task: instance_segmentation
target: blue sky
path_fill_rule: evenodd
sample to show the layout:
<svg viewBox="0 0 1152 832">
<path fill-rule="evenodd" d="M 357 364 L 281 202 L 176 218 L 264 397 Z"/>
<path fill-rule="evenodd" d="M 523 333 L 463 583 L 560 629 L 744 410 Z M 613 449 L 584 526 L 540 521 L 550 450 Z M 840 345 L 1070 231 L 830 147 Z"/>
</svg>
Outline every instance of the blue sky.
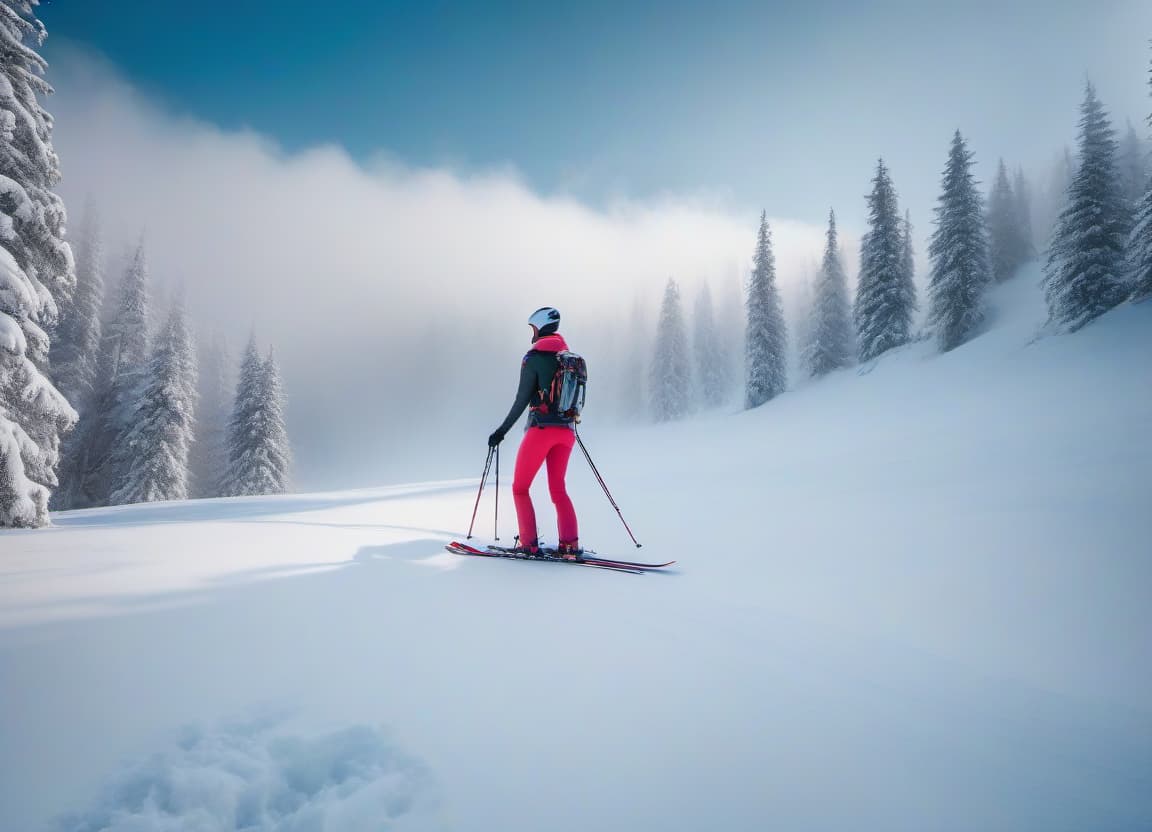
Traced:
<svg viewBox="0 0 1152 832">
<path fill-rule="evenodd" d="M 614 2 L 428 2 L 239 0 L 226 4 L 145 0 L 55 1 L 41 10 L 51 36 L 47 53 L 78 44 L 104 54 L 130 81 L 171 109 L 229 128 L 250 126 L 291 150 L 335 142 L 365 162 L 380 153 L 414 166 L 448 166 L 463 171 L 513 168 L 541 193 L 570 193 L 594 203 L 616 196 L 643 198 L 666 193 L 705 192 L 742 206 L 816 222 L 832 203 L 849 216 L 859 215 L 876 156 L 888 159 L 898 188 L 925 225 L 953 128 L 968 134 L 987 180 L 996 155 L 1040 169 L 1073 136 L 1084 77 L 1091 76 L 1117 119 L 1142 119 L 1149 106 L 1145 84 L 1152 4 L 1135 0 L 976 2 Z"/>
</svg>

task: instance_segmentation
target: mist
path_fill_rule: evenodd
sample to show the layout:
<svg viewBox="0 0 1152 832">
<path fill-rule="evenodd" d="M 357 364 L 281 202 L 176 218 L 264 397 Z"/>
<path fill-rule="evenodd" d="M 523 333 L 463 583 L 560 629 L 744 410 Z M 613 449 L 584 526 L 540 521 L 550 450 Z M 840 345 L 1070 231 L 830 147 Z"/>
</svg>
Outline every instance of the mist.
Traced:
<svg viewBox="0 0 1152 832">
<path fill-rule="evenodd" d="M 597 380 L 646 371 L 650 356 L 627 351 L 627 327 L 636 303 L 655 321 L 662 287 L 669 277 L 680 282 L 688 314 L 699 285 L 709 283 L 717 300 L 735 295 L 750 266 L 758 214 L 694 193 L 592 208 L 571 197 L 536 194 L 512 168 L 465 174 L 448 169 L 408 168 L 381 154 L 363 165 L 334 145 L 290 153 L 256 132 L 226 130 L 170 113 L 93 55 L 70 50 L 52 64 L 54 139 L 65 176 L 60 187 L 75 225 L 89 196 L 97 204 L 110 256 L 107 291 L 116 291 L 123 254 L 144 237 L 158 309 L 179 288 L 199 333 L 220 332 L 235 358 L 253 330 L 262 347 L 273 346 L 283 369 L 298 489 L 363 486 L 402 479 L 473 474 L 488 434 L 503 418 L 515 392 L 519 362 L 529 342 L 528 314 L 544 304 L 559 307 L 570 344 L 588 358 L 592 380 L 588 413 L 592 419 L 620 389 Z M 787 307 L 822 247 L 824 228 L 771 215 L 781 291 Z M 857 242 L 844 238 L 849 254 Z"/>
</svg>

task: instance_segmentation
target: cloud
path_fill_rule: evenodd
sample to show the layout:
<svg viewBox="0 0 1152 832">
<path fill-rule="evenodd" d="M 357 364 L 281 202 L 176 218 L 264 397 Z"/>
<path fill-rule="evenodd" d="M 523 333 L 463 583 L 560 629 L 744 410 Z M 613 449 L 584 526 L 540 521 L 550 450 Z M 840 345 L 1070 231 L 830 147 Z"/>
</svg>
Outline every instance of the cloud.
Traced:
<svg viewBox="0 0 1152 832">
<path fill-rule="evenodd" d="M 389 477 L 384 461 L 403 448 L 407 429 L 434 421 L 447 400 L 476 403 L 475 432 L 486 436 L 509 399 L 530 311 L 553 304 L 565 313 L 565 329 L 578 346 L 616 320 L 623 326 L 638 295 L 655 307 L 663 281 L 675 276 L 690 293 L 696 283 L 731 284 L 750 264 L 758 210 L 739 211 L 712 198 L 690 195 L 641 202 L 621 200 L 600 211 L 567 196 L 537 194 L 509 169 L 477 173 L 408 168 L 383 155 L 362 165 L 334 145 L 289 155 L 269 138 L 247 131 L 229 131 L 169 112 L 92 55 L 67 50 L 52 64 L 54 136 L 64 175 L 61 191 L 75 216 L 89 195 L 96 199 L 111 251 L 121 251 L 145 233 L 153 278 L 166 292 L 182 284 L 196 324 L 222 330 L 236 352 L 254 325 L 261 343 L 274 344 L 284 369 L 290 421 L 303 486 L 363 483 Z M 820 254 L 822 229 L 777 218 L 773 225 L 781 280 L 788 292 Z M 120 279 L 115 268 L 107 275 L 110 288 Z"/>
</svg>

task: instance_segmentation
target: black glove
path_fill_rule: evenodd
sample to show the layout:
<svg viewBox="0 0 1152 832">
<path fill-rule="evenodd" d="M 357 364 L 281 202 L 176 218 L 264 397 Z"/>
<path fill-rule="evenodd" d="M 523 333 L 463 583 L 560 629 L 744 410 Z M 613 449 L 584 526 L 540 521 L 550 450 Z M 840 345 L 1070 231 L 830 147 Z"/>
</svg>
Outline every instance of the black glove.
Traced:
<svg viewBox="0 0 1152 832">
<path fill-rule="evenodd" d="M 491 434 L 488 440 L 488 447 L 493 448 L 497 447 L 502 442 L 505 437 L 505 431 L 498 429 Z"/>
</svg>

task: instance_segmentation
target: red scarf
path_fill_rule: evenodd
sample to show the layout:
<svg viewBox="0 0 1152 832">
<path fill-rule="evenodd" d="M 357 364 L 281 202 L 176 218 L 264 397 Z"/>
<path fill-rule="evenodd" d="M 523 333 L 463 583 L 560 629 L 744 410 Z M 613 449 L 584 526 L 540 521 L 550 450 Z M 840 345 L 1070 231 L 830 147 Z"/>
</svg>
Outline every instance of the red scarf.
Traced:
<svg viewBox="0 0 1152 832">
<path fill-rule="evenodd" d="M 533 344 L 532 349 L 537 351 L 555 353 L 569 350 L 564 338 L 558 333 L 555 334 L 547 335 L 541 337 Z"/>
</svg>

